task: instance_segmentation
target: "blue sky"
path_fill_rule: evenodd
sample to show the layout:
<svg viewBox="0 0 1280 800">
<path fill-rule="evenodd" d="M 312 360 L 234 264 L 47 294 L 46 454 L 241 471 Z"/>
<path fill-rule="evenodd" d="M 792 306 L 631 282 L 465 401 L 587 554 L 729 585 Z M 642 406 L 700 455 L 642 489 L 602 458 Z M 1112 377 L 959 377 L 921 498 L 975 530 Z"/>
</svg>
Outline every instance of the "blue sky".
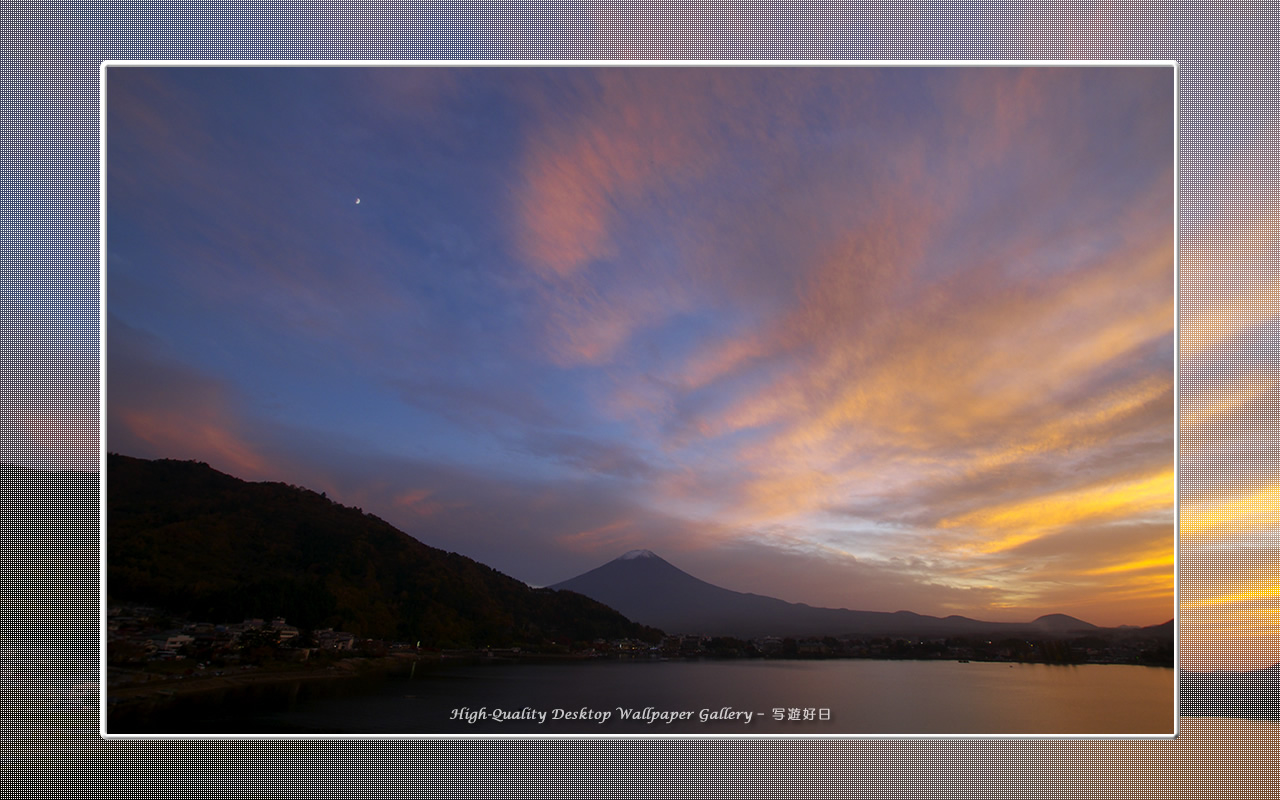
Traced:
<svg viewBox="0 0 1280 800">
<path fill-rule="evenodd" d="M 297 482 L 377 514 L 430 544 L 466 554 L 534 585 L 560 581 L 634 548 L 646 548 L 719 585 L 820 605 L 1013 619 L 1065 611 L 1099 624 L 1155 624 L 1173 616 L 1173 80 L 1170 68 L 118 68 L 109 69 L 107 93 L 107 449 L 141 457 L 196 458 L 245 479 Z"/>
</svg>

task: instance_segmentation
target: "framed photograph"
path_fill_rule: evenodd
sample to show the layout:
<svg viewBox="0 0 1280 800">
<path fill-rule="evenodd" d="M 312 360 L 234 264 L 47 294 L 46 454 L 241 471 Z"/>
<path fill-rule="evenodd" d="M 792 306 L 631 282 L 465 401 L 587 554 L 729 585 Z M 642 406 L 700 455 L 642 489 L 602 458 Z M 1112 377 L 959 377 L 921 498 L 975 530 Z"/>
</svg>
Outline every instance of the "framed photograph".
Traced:
<svg viewBox="0 0 1280 800">
<path fill-rule="evenodd" d="M 1175 723 L 1175 64 L 614 64 L 275 66 L 104 64 L 107 442 L 105 580 L 107 734 L 847 735 L 1174 735 Z"/>
<path fill-rule="evenodd" d="M 1 344 L 6 381 L 0 410 L 5 784 L 27 796 L 160 796 L 182 791 L 236 796 L 1273 797 L 1277 709 L 1274 568 L 1275 305 L 1273 20 L 1250 10 L 1160 6 L 1021 10 L 955 15 L 912 4 L 806 14 L 765 7 L 674 16 L 584 7 L 325 9 L 300 14 L 70 6 L 15 9 L 7 16 Z"/>
</svg>

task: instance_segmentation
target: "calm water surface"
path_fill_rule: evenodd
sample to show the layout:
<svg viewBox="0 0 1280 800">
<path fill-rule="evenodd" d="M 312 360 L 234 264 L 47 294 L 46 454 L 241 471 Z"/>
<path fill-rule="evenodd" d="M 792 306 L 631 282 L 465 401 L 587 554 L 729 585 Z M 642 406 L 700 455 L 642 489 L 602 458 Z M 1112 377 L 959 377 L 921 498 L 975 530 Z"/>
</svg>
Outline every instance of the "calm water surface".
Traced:
<svg viewBox="0 0 1280 800">
<path fill-rule="evenodd" d="M 1172 734 L 1174 729 L 1174 670 L 1120 665 L 1059 666 L 976 662 L 843 660 L 805 661 L 741 661 L 603 662 L 417 665 L 411 673 L 377 680 L 307 681 L 179 698 L 168 708 L 142 716 L 121 715 L 108 724 L 112 732 L 131 733 L 616 734 Z M 567 717 L 588 712 L 589 719 L 555 718 L 558 709 Z M 728 708 L 732 719 L 699 718 L 723 713 Z M 624 709 L 646 719 L 622 719 Z M 683 711 L 689 717 L 666 722 Z"/>
</svg>

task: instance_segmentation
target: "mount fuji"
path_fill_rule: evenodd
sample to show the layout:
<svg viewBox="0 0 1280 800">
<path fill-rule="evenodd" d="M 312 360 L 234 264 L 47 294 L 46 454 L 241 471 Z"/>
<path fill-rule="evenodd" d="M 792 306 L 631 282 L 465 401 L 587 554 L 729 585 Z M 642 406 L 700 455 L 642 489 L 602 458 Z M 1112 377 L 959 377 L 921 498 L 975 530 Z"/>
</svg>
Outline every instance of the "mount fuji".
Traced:
<svg viewBox="0 0 1280 800">
<path fill-rule="evenodd" d="M 548 588 L 573 591 L 608 605 L 632 620 L 673 633 L 702 634 L 740 637 L 878 635 L 915 636 L 1012 635 L 1023 633 L 1044 636 L 1098 630 L 1096 626 L 1067 615 L 1050 614 L 1027 623 L 984 622 L 960 616 L 932 617 L 907 611 L 879 612 L 815 607 L 756 594 L 733 591 L 708 583 L 684 572 L 649 550 L 633 550 L 595 569 Z"/>
</svg>

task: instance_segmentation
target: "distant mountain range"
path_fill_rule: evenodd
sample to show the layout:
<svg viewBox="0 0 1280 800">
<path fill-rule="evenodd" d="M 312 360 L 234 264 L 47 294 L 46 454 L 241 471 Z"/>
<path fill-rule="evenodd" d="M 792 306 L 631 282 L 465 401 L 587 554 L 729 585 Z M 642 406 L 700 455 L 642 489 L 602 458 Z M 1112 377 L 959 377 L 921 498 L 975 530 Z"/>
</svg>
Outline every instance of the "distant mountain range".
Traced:
<svg viewBox="0 0 1280 800">
<path fill-rule="evenodd" d="M 628 637 L 653 639 L 663 631 L 749 638 L 764 636 L 981 636 L 1057 638 L 1108 632 L 1068 615 L 1050 614 L 1026 623 L 987 622 L 954 615 L 941 618 L 901 610 L 894 613 L 824 608 L 721 588 L 689 575 L 648 550 L 636 550 L 575 578 L 538 590 L 470 559 L 428 546 L 361 509 L 343 506 L 304 488 L 281 483 L 248 483 L 194 461 L 150 461 L 112 454 L 107 459 L 107 589 L 109 600 L 147 603 L 197 619 L 218 622 L 253 616 L 283 616 L 301 627 L 335 627 L 373 638 L 407 639 L 442 646 L 475 646 Z M 1137 630 L 1172 640 L 1173 623 Z"/>
<path fill-rule="evenodd" d="M 282 483 L 248 483 L 196 462 L 166 460 L 150 461 L 112 454 L 107 459 L 106 579 L 109 601 L 147 604 L 194 619 L 214 623 L 280 615 L 302 628 L 328 627 L 350 631 L 361 637 L 412 641 L 439 647 L 511 646 L 628 637 L 656 640 L 662 633 L 633 623 L 605 605 L 575 594 L 534 588 L 471 559 L 428 546 L 361 509 L 343 506 L 307 489 Z"/>
<path fill-rule="evenodd" d="M 1083 635 L 1107 630 L 1065 614 L 1050 614 L 1026 623 L 985 622 L 961 616 L 933 617 L 907 611 L 879 612 L 815 607 L 756 594 L 733 591 L 708 583 L 680 570 L 649 550 L 635 550 L 575 578 L 555 584 L 551 588 L 578 592 L 610 606 L 635 621 L 671 632 L 741 637 L 877 635 L 916 636 L 1048 636 Z M 1147 630 L 1161 636 L 1165 626 L 1153 626 Z M 1172 620 L 1167 624 L 1167 635 L 1172 638 Z"/>
</svg>

